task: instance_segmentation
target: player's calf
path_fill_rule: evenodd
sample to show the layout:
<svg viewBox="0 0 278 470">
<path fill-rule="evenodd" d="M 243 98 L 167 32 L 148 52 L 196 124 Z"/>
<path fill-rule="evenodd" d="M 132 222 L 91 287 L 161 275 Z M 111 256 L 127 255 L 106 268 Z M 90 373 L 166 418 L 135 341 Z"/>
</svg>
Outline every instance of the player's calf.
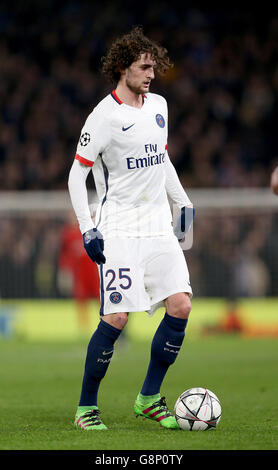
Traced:
<svg viewBox="0 0 278 470">
<path fill-rule="evenodd" d="M 98 390 L 101 382 L 106 373 L 112 358 L 114 350 L 114 344 L 118 338 L 122 330 L 116 328 L 101 319 L 99 324 L 88 345 L 84 372 L 79 406 L 86 406 L 97 405 Z"/>
<path fill-rule="evenodd" d="M 187 319 L 177 318 L 169 315 L 166 312 L 154 336 L 151 347 L 151 355 L 148 369 L 146 377 L 141 391 L 142 395 L 149 396 L 157 394 L 160 392 L 160 388 L 169 366 L 175 362 L 182 345 L 185 333 L 185 329 L 187 324 Z"/>
</svg>

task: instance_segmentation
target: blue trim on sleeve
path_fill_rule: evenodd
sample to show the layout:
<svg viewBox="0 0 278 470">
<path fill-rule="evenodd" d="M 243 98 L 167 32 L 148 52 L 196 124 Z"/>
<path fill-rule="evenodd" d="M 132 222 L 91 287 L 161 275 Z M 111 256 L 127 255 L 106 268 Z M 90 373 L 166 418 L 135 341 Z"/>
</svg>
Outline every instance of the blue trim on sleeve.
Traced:
<svg viewBox="0 0 278 470">
<path fill-rule="evenodd" d="M 107 194 L 109 187 L 108 183 L 109 173 L 107 167 L 103 161 L 102 156 L 101 154 L 100 156 L 101 160 L 104 174 L 105 186 L 106 187 L 105 194 L 101 203 L 101 208 L 100 212 L 99 219 L 96 225 L 96 227 L 97 229 L 101 221 L 102 210 L 103 206 L 107 199 Z"/>
<path fill-rule="evenodd" d="M 102 316 L 104 315 L 103 311 L 104 307 L 104 290 L 103 273 L 103 265 L 101 262 L 100 267 L 100 316 Z"/>
</svg>

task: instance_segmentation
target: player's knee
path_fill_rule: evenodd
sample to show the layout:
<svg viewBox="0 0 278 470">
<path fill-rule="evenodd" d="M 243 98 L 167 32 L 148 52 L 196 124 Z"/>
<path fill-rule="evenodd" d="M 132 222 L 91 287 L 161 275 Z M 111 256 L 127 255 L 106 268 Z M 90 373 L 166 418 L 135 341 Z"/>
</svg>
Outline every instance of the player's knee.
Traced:
<svg viewBox="0 0 278 470">
<path fill-rule="evenodd" d="M 191 311 L 191 304 L 190 300 L 180 304 L 177 308 L 175 312 L 175 316 L 179 318 L 186 319 L 188 318 Z"/>
<path fill-rule="evenodd" d="M 128 314 L 126 313 L 121 312 L 117 313 L 111 314 L 104 316 L 103 320 L 108 322 L 111 325 L 120 330 L 122 330 L 125 326 L 128 320 Z"/>
<path fill-rule="evenodd" d="M 126 313 L 118 313 L 116 314 L 115 315 L 116 319 L 115 320 L 117 324 L 119 329 L 123 329 L 127 323 L 128 321 L 128 314 Z"/>
<path fill-rule="evenodd" d="M 191 311 L 191 302 L 190 298 L 188 294 L 183 294 L 185 295 L 179 296 L 174 303 L 173 302 L 169 311 L 167 310 L 168 314 L 178 318 L 186 319 L 188 318 Z"/>
</svg>

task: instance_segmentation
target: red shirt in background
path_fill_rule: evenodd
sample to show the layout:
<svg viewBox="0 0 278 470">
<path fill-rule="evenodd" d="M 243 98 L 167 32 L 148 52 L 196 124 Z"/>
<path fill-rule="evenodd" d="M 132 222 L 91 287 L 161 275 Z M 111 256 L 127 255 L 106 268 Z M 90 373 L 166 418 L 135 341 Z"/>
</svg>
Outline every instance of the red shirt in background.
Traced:
<svg viewBox="0 0 278 470">
<path fill-rule="evenodd" d="M 84 248 L 82 236 L 78 226 L 76 225 L 66 225 L 63 229 L 61 235 L 61 248 L 59 258 L 59 269 L 71 272 L 73 279 L 73 285 L 72 294 L 75 299 L 80 300 L 87 300 L 93 298 L 99 299 L 99 293 L 100 285 L 98 269 L 96 263 L 91 261 Z"/>
</svg>

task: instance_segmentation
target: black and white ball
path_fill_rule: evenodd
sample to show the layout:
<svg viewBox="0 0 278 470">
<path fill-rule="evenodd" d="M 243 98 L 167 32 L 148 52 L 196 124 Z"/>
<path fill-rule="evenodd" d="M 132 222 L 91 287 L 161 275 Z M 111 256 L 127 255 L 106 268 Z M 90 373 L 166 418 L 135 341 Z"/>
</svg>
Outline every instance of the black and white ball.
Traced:
<svg viewBox="0 0 278 470">
<path fill-rule="evenodd" d="M 91 139 L 90 134 L 86 132 L 82 134 L 80 138 L 80 142 L 79 140 L 81 146 L 87 146 L 89 143 Z"/>
<path fill-rule="evenodd" d="M 184 430 L 194 431 L 215 429 L 221 418 L 221 405 L 217 396 L 208 389 L 200 387 L 194 387 L 196 388 L 191 388 L 185 391 L 180 395 L 175 404 L 174 411 L 176 419 L 181 429 Z"/>
</svg>

